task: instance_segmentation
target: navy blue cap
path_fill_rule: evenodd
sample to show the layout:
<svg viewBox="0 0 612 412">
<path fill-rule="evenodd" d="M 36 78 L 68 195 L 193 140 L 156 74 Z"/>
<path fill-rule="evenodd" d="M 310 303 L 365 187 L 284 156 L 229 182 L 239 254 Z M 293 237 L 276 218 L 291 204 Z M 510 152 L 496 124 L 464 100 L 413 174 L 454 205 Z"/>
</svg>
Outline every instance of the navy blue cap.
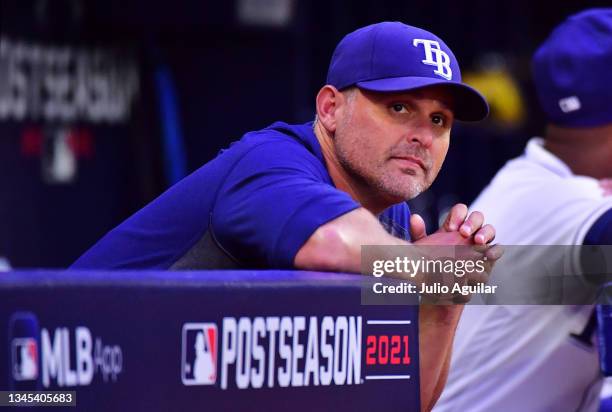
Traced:
<svg viewBox="0 0 612 412">
<path fill-rule="evenodd" d="M 564 127 L 592 127 L 612 123 L 612 83 L 610 79 L 612 72 L 612 7 L 603 9 L 591 9 L 571 16 L 558 26 L 536 52 L 532 61 L 533 76 L 540 103 L 550 122 Z"/>
<path fill-rule="evenodd" d="M 441 39 L 427 31 L 398 22 L 383 22 L 361 28 L 347 35 L 340 41 L 333 54 L 328 72 L 327 83 L 341 90 L 351 86 L 356 86 L 362 89 L 380 92 L 395 92 L 408 91 L 434 85 L 443 85 L 449 89 L 455 100 L 454 114 L 458 120 L 475 121 L 485 119 L 489 110 L 487 102 L 481 94 L 461 81 L 461 75 L 458 63 L 453 53 Z"/>
</svg>

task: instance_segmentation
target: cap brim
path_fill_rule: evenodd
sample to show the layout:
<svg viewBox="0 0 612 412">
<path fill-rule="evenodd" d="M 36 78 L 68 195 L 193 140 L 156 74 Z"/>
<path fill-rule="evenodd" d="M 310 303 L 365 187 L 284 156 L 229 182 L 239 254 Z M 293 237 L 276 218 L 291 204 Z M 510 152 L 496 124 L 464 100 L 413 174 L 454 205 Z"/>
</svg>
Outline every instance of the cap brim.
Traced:
<svg viewBox="0 0 612 412">
<path fill-rule="evenodd" d="M 475 89 L 467 85 L 462 83 L 426 77 L 397 77 L 359 82 L 355 85 L 364 90 L 380 92 L 398 92 L 409 91 L 436 85 L 444 86 L 450 91 L 454 99 L 454 115 L 457 120 L 466 121 L 477 121 L 485 119 L 489 112 L 489 106 L 485 98 Z"/>
</svg>

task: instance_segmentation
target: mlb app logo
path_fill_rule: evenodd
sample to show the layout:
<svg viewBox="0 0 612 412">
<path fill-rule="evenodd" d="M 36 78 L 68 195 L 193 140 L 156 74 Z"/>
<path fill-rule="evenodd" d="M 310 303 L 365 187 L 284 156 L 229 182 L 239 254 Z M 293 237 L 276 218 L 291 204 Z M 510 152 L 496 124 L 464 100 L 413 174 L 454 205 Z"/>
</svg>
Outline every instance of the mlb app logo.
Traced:
<svg viewBox="0 0 612 412">
<path fill-rule="evenodd" d="M 217 340 L 218 332 L 216 324 L 212 323 L 187 323 L 183 325 L 182 334 L 182 353 L 181 376 L 183 385 L 212 385 L 216 383 L 217 375 L 217 355 L 218 351 Z"/>
<path fill-rule="evenodd" d="M 25 381 L 36 380 L 38 377 L 38 363 L 39 355 L 37 343 L 35 339 L 31 338 L 14 338 L 12 341 L 12 365 L 13 377 L 15 381 Z"/>
</svg>

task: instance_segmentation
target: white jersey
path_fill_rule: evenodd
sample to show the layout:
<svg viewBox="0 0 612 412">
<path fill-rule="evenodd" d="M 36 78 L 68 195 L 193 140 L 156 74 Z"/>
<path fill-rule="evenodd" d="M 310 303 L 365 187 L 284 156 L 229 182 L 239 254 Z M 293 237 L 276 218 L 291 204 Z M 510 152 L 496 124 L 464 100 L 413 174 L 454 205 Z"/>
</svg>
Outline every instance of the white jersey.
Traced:
<svg viewBox="0 0 612 412">
<path fill-rule="evenodd" d="M 587 324 L 593 310 L 593 306 L 538 306 L 534 305 L 482 306 L 467 305 L 460 320 L 454 344 L 449 378 L 441 398 L 434 409 L 435 412 L 461 411 L 477 412 L 482 411 L 527 411 L 531 412 L 570 411 L 597 411 L 602 378 L 599 371 L 597 347 L 585 345 L 569 334 L 581 334 Z M 529 141 L 524 155 L 508 162 L 498 173 L 470 209 L 483 211 L 487 222 L 493 224 L 497 231 L 496 242 L 508 245 L 565 245 L 582 244 L 586 234 L 595 221 L 612 206 L 612 197 L 604 197 L 596 179 L 574 175 L 566 164 L 544 148 L 542 139 L 534 138 Z"/>
</svg>

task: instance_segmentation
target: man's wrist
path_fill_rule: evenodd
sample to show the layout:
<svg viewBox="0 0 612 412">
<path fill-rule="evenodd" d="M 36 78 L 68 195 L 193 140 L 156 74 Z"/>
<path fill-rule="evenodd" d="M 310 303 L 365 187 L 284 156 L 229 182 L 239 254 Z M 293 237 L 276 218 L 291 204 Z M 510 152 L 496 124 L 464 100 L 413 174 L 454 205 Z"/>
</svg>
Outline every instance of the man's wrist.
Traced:
<svg viewBox="0 0 612 412">
<path fill-rule="evenodd" d="M 428 304 L 422 301 L 419 310 L 419 325 L 452 326 L 456 324 L 463 310 L 464 306 L 463 304 L 451 304 L 447 305 L 437 304 Z"/>
</svg>

